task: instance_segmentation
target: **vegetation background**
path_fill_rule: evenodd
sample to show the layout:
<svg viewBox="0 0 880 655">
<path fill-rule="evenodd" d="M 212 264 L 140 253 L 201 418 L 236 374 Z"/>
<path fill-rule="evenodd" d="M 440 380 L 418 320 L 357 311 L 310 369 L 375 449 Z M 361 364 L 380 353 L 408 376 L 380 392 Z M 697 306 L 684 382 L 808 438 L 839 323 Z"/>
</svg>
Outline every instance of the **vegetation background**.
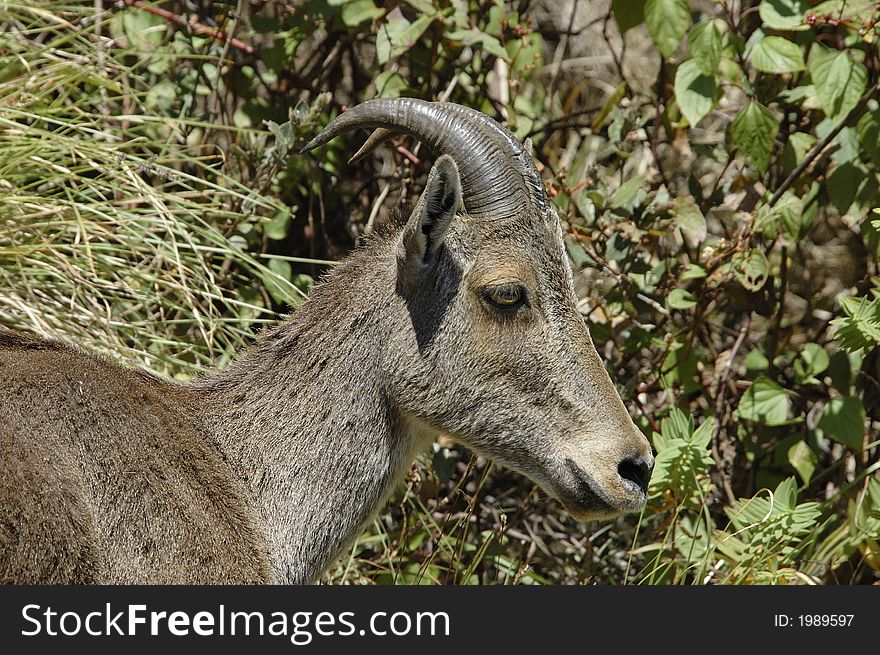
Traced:
<svg viewBox="0 0 880 655">
<path fill-rule="evenodd" d="M 56 337 L 183 379 L 227 360 L 307 295 L 314 279 L 350 250 L 390 208 L 413 203 L 431 163 L 416 143 L 401 138 L 353 167 L 345 163 L 366 134 L 352 134 L 304 157 L 296 147 L 344 108 L 373 97 L 401 95 L 458 102 L 482 110 L 531 143 L 565 228 L 584 318 L 633 415 L 658 452 L 646 511 L 608 523 L 579 525 L 528 480 L 443 442 L 419 461 L 385 512 L 325 579 L 334 583 L 504 583 L 847 584 L 880 582 L 880 280 L 876 261 L 880 244 L 880 3 L 863 0 L 593 0 L 302 0 L 2 1 L 0 9 L 0 324 Z"/>
</svg>

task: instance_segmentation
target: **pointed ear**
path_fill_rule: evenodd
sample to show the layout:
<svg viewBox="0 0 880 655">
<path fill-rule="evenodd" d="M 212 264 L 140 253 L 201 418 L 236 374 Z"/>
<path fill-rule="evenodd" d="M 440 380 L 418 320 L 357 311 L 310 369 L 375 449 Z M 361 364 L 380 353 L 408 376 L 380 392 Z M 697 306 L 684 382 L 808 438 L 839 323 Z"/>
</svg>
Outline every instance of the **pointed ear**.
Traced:
<svg viewBox="0 0 880 655">
<path fill-rule="evenodd" d="M 453 159 L 447 155 L 442 155 L 435 163 L 429 175 L 425 189 L 410 217 L 404 230 L 399 258 L 402 270 L 408 275 L 416 274 L 431 262 L 442 244 L 453 218 L 462 207 L 461 181 L 457 167 Z"/>
</svg>

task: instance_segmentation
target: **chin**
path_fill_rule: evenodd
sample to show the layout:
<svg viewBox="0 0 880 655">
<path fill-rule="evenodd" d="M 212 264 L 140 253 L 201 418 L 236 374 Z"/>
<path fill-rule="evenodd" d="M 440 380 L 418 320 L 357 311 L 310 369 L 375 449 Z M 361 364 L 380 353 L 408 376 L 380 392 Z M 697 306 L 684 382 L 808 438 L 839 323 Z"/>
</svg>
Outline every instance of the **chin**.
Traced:
<svg viewBox="0 0 880 655">
<path fill-rule="evenodd" d="M 568 513 L 579 522 L 600 521 L 608 521 L 623 515 L 638 512 L 642 509 L 644 503 L 629 506 L 622 508 L 617 508 L 607 505 L 603 507 L 589 506 L 585 506 L 575 503 L 562 501 L 563 506 Z"/>
</svg>

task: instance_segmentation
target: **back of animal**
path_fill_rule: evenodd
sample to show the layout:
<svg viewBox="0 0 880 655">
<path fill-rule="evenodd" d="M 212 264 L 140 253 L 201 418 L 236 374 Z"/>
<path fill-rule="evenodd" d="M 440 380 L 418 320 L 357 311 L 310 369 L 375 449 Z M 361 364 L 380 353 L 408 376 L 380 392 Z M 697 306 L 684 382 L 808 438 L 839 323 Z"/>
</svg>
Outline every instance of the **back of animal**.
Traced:
<svg viewBox="0 0 880 655">
<path fill-rule="evenodd" d="M 184 388 L 66 346 L 0 329 L 0 583 L 112 583 L 263 582 L 271 577 L 261 537 L 241 488 L 213 447 Z"/>
</svg>

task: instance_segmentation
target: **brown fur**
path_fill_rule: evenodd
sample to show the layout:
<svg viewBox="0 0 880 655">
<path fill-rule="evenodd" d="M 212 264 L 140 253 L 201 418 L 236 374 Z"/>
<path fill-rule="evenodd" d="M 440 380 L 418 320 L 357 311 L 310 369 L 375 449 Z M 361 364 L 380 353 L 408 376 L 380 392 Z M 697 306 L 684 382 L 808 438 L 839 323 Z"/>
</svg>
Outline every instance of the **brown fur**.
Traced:
<svg viewBox="0 0 880 655">
<path fill-rule="evenodd" d="M 292 316 L 267 333 L 233 365 L 184 386 L 123 366 L 65 345 L 0 329 L 0 581 L 19 583 L 141 583 L 312 582 L 348 546 L 380 507 L 419 451 L 441 432 L 532 477 L 580 518 L 604 517 L 641 508 L 645 496 L 619 466 L 634 456 L 652 462 L 648 442 L 634 426 L 601 363 L 577 309 L 559 223 L 553 213 L 479 222 L 464 214 L 457 168 L 450 156 L 436 162 L 423 195 L 405 225 L 385 231 L 335 269 Z M 503 282 L 521 285 L 528 300 L 513 311 L 501 311 L 486 301 L 487 293 Z"/>
</svg>

